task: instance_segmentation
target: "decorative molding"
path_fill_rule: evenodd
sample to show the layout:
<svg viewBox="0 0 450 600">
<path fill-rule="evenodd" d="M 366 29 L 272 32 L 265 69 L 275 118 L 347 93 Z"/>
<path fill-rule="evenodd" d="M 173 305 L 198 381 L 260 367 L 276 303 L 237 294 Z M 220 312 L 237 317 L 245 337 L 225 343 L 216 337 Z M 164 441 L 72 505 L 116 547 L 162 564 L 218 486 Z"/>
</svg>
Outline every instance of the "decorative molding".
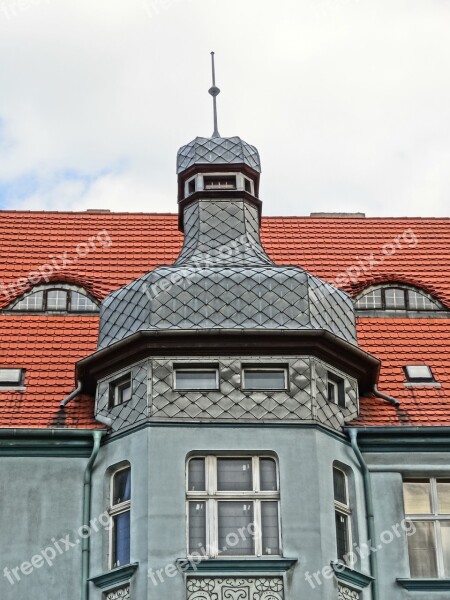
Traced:
<svg viewBox="0 0 450 600">
<path fill-rule="evenodd" d="M 352 569 L 340 562 L 332 561 L 330 564 L 334 571 L 335 575 L 339 582 L 350 585 L 356 587 L 361 590 L 362 589 L 369 586 L 374 579 L 372 576 L 364 574 L 358 571 Z"/>
<path fill-rule="evenodd" d="M 130 587 L 128 584 L 127 586 L 120 588 L 106 594 L 105 599 L 106 600 L 130 600 Z"/>
<path fill-rule="evenodd" d="M 187 600 L 218 600 L 219 598 L 223 600 L 284 600 L 284 587 L 282 578 L 199 578 L 189 577 L 186 582 L 187 590 Z"/>
<path fill-rule="evenodd" d="M 340 584 L 338 584 L 338 600 L 360 600 L 361 596 L 359 592 L 355 590 L 353 590 L 347 587 Z"/>
<path fill-rule="evenodd" d="M 189 573 L 214 574 L 218 575 L 231 573 L 236 574 L 242 573 L 251 574 L 257 574 L 262 573 L 266 574 L 279 573 L 283 573 L 287 571 L 297 563 L 298 559 L 294 558 L 275 558 L 271 559 L 259 558 L 254 559 L 205 559 L 200 561 L 185 559 L 178 559 L 176 562 L 182 572 Z"/>
<path fill-rule="evenodd" d="M 104 590 L 108 590 L 122 584 L 128 584 L 131 578 L 139 566 L 139 563 L 135 563 L 114 569 L 106 573 L 90 578 L 90 581 L 99 588 Z M 114 595 L 111 599 L 107 600 L 115 600 Z M 117 596 L 117 598 L 122 598 L 121 596 Z M 123 597 L 128 598 L 128 595 Z"/>
<path fill-rule="evenodd" d="M 395 581 L 401 586 L 407 590 L 412 591 L 425 591 L 427 592 L 450 591 L 450 579 L 405 579 L 399 578 Z"/>
</svg>

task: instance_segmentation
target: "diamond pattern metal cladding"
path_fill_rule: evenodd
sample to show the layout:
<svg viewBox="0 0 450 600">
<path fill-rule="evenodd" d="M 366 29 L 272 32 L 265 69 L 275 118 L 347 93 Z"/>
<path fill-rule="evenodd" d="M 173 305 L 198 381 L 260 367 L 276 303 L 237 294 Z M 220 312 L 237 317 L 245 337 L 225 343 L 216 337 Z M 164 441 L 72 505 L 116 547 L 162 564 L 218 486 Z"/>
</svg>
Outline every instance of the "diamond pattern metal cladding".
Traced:
<svg viewBox="0 0 450 600">
<path fill-rule="evenodd" d="M 242 163 L 247 165 L 259 172 L 261 171 L 261 166 L 259 154 L 257 149 L 237 136 L 228 138 L 210 138 L 198 137 L 188 144 L 180 148 L 177 155 L 177 174 L 196 164 L 235 164 Z"/>
</svg>

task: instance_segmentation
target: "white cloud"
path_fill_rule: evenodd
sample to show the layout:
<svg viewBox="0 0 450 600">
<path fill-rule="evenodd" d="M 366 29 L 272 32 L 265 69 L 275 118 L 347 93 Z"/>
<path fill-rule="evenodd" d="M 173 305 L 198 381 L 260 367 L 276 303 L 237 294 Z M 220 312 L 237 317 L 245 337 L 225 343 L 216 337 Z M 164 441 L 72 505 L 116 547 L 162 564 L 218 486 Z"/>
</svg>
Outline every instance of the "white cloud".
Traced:
<svg viewBox="0 0 450 600">
<path fill-rule="evenodd" d="M 0 190 L 0 203 L 11 208 L 67 209 L 108 208 L 115 210 L 176 211 L 175 151 L 197 135 L 209 135 L 212 130 L 210 98 L 209 50 L 217 51 L 220 128 L 222 135 L 239 135 L 258 146 L 263 160 L 262 192 L 265 214 L 308 214 L 312 211 L 364 211 L 369 215 L 446 215 L 450 190 L 449 147 L 450 131 L 450 38 L 447 33 L 450 4 L 447 0 L 280 0 L 226 0 L 28 0 L 0 0 Z"/>
</svg>

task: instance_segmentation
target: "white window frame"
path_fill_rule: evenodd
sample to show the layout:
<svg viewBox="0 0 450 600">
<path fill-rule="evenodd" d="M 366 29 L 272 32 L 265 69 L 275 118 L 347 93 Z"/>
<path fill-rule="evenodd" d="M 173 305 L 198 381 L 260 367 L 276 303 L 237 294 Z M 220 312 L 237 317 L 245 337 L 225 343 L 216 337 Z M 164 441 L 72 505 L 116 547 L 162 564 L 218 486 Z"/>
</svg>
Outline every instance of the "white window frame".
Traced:
<svg viewBox="0 0 450 600">
<path fill-rule="evenodd" d="M 113 505 L 114 493 L 114 484 L 116 476 L 123 471 L 129 470 L 131 475 L 131 465 L 126 465 L 114 471 L 110 477 L 110 492 L 108 512 L 110 520 L 109 535 L 108 543 L 109 545 L 109 554 L 108 561 L 109 571 L 120 566 L 113 562 L 115 557 L 114 546 L 115 537 L 114 517 L 129 511 L 131 517 L 131 499 L 115 505 Z M 131 530 L 130 532 L 130 539 L 131 537 Z"/>
<path fill-rule="evenodd" d="M 189 553 L 189 502 L 205 502 L 206 538 L 206 550 L 208 558 L 239 559 L 255 556 L 262 559 L 274 556 L 278 557 L 282 555 L 281 515 L 280 506 L 280 479 L 278 461 L 273 455 L 241 455 L 220 454 L 216 455 L 191 455 L 186 462 L 186 540 L 187 556 L 196 556 Z M 218 502 L 235 501 L 241 501 L 246 500 L 254 506 L 253 519 L 256 524 L 254 540 L 255 554 L 251 555 L 220 555 L 218 545 Z M 253 491 L 217 491 L 217 459 L 223 458 L 251 460 L 252 464 L 253 484 Z M 279 538 L 278 542 L 280 553 L 271 555 L 263 554 L 262 542 L 261 505 L 265 501 L 276 501 L 278 508 L 278 530 Z M 188 487 L 189 469 L 189 462 L 194 459 L 205 459 L 205 483 L 206 491 L 189 491 Z M 276 470 L 277 484 L 277 491 L 260 491 L 260 469 L 259 460 L 267 458 L 274 461 Z"/>
<path fill-rule="evenodd" d="M 124 404 L 131 401 L 133 393 L 133 381 L 132 372 L 131 371 L 122 374 L 113 380 L 109 383 L 109 408 L 111 409 Z M 120 393 L 123 388 L 128 381 L 125 381 L 126 377 L 129 381 L 131 395 L 129 400 L 124 401 L 120 401 Z"/>
<path fill-rule="evenodd" d="M 173 390 L 181 392 L 188 392 L 195 391 L 200 392 L 215 391 L 219 390 L 219 367 L 204 367 L 193 365 L 192 367 L 183 365 L 174 365 L 173 370 Z M 209 388 L 182 388 L 178 387 L 177 380 L 177 373 L 178 371 L 197 372 L 215 372 L 215 387 Z"/>
<path fill-rule="evenodd" d="M 414 523 L 418 521 L 425 522 L 431 522 L 434 524 L 436 548 L 437 579 L 446 579 L 445 571 L 441 529 L 441 522 L 450 522 L 450 514 L 443 514 L 439 513 L 439 504 L 437 488 L 437 483 L 441 480 L 450 480 L 450 477 L 423 477 L 413 478 L 403 478 L 403 483 L 414 482 L 420 482 L 425 483 L 429 482 L 430 486 L 430 493 L 431 513 L 419 514 L 405 513 L 405 519 Z M 408 560 L 409 558 L 409 548 L 408 550 Z"/>
<path fill-rule="evenodd" d="M 281 392 L 289 390 L 289 367 L 284 365 L 279 366 L 275 365 L 271 366 L 262 364 L 260 367 L 254 365 L 250 366 L 242 365 L 241 370 L 241 390 L 249 392 L 253 391 L 255 392 L 262 391 Z M 284 388 L 257 388 L 247 387 L 245 377 L 246 372 L 283 372 L 284 376 Z"/>
<path fill-rule="evenodd" d="M 349 484 L 348 475 L 345 470 L 333 464 L 333 486 L 334 508 L 334 512 L 346 516 L 348 545 L 347 554 L 352 553 L 353 547 L 352 517 L 352 511 L 350 503 Z M 346 499 L 348 504 L 344 504 L 336 499 L 334 492 L 334 473 L 335 469 L 344 475 Z M 348 566 L 351 566 L 351 560 L 348 561 Z M 336 551 L 337 549 L 337 538 L 336 540 Z"/>
<path fill-rule="evenodd" d="M 343 375 L 332 370 L 328 369 L 327 372 L 327 389 L 326 391 L 327 401 L 343 409 L 347 408 L 346 385 L 346 379 Z M 335 400 L 331 402 L 328 398 L 328 387 L 331 383 L 335 390 Z M 339 396 L 340 386 L 342 386 L 342 390 L 343 406 L 339 402 Z"/>
</svg>

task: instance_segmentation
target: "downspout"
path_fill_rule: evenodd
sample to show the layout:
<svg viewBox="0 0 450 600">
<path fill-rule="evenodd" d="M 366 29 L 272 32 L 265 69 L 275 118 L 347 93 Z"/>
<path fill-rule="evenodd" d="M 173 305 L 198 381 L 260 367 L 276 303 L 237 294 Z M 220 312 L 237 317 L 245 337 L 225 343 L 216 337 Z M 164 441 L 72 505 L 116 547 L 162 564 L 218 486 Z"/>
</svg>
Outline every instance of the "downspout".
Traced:
<svg viewBox="0 0 450 600">
<path fill-rule="evenodd" d="M 82 383 L 79 379 L 77 382 L 77 386 L 60 404 L 60 408 L 62 409 L 74 398 L 79 394 L 81 393 L 82 389 Z"/>
<path fill-rule="evenodd" d="M 371 545 L 374 543 L 375 539 L 374 515 L 372 489 L 370 472 L 358 445 L 357 437 L 358 433 L 358 429 L 349 428 L 348 431 L 350 438 L 352 448 L 357 458 L 362 470 L 365 498 L 365 502 L 367 521 L 368 535 Z M 370 570 L 373 578 L 372 585 L 372 600 L 379 600 L 378 589 L 378 564 L 376 552 L 370 552 L 369 556 Z"/>
<path fill-rule="evenodd" d="M 84 471 L 82 520 L 84 528 L 88 529 L 91 517 L 91 495 L 92 489 L 91 484 L 93 467 L 99 451 L 101 441 L 105 431 L 98 430 L 93 432 L 93 447 L 91 455 Z M 89 587 L 90 547 L 90 537 L 82 537 L 82 559 L 81 582 L 81 600 L 89 600 Z"/>
<path fill-rule="evenodd" d="M 379 391 L 377 387 L 377 384 L 374 384 L 373 388 L 373 392 L 376 396 L 381 398 L 392 404 L 396 407 L 400 406 L 400 402 L 391 396 L 385 394 Z"/>
</svg>

